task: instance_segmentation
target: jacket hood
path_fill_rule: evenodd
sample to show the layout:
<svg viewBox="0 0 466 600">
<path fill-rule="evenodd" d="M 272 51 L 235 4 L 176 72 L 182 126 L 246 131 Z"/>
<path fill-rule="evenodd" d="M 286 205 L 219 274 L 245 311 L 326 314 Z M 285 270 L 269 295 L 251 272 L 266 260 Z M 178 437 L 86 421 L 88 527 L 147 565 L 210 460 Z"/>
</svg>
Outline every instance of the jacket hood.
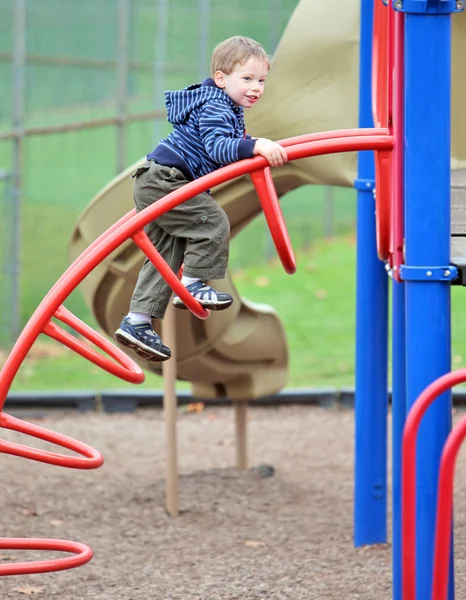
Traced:
<svg viewBox="0 0 466 600">
<path fill-rule="evenodd" d="M 185 122 L 193 111 L 212 99 L 222 100 L 234 108 L 234 104 L 224 91 L 216 85 L 212 79 L 209 78 L 199 84 L 195 84 L 181 90 L 165 92 L 165 103 L 167 111 L 167 120 L 172 124 L 179 124 Z"/>
</svg>

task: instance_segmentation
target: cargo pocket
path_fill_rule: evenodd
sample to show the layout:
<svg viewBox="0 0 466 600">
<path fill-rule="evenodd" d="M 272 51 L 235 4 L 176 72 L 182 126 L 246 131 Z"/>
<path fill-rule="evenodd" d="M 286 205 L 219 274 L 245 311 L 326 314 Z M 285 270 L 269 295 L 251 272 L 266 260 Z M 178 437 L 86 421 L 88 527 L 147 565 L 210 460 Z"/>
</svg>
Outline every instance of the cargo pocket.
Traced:
<svg viewBox="0 0 466 600">
<path fill-rule="evenodd" d="M 145 163 L 145 164 L 137 168 L 131 175 L 132 178 L 136 178 L 143 173 L 144 173 L 149 170 L 150 166 L 150 163 Z"/>
<path fill-rule="evenodd" d="M 162 175 L 163 179 L 163 181 L 168 182 L 176 180 L 177 176 L 177 172 L 175 168 L 171 167 L 163 167 Z"/>
</svg>

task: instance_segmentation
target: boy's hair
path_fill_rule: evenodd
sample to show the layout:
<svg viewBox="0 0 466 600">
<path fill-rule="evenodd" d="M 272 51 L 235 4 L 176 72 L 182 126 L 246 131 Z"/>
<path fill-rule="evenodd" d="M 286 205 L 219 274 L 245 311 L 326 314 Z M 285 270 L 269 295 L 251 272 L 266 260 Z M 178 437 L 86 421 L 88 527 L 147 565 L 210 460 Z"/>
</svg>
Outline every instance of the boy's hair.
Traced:
<svg viewBox="0 0 466 600">
<path fill-rule="evenodd" d="M 213 52 L 211 60 L 211 76 L 214 77 L 215 73 L 219 70 L 228 75 L 232 73 L 236 65 L 243 65 L 252 57 L 262 60 L 270 68 L 270 58 L 264 49 L 261 44 L 251 38 L 242 36 L 234 36 L 225 40 L 216 46 Z"/>
</svg>

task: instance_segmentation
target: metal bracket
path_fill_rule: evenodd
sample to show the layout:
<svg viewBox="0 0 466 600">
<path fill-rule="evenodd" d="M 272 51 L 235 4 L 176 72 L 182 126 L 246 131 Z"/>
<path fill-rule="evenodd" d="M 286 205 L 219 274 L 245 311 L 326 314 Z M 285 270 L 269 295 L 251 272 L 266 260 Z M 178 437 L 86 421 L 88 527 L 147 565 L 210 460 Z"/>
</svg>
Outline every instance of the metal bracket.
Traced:
<svg viewBox="0 0 466 600">
<path fill-rule="evenodd" d="M 454 265 L 431 267 L 423 266 L 416 267 L 412 266 L 400 265 L 400 276 L 403 281 L 452 281 L 458 277 L 458 270 Z"/>
<path fill-rule="evenodd" d="M 356 179 L 354 183 L 354 188 L 358 190 L 365 191 L 373 191 L 375 187 L 375 181 L 374 179 L 370 179 L 360 178 L 361 179 Z"/>
<path fill-rule="evenodd" d="M 393 7 L 396 11 L 408 13 L 433 14 L 449 14 L 463 11 L 465 6 L 465 0 L 393 0 Z"/>
</svg>

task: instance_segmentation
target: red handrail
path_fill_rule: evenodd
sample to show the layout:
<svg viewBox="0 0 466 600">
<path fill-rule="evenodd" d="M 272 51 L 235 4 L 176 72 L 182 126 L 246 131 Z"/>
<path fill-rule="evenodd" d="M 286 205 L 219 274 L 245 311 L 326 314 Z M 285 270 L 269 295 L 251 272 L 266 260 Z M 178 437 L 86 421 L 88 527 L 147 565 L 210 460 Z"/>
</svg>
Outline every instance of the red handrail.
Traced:
<svg viewBox="0 0 466 600">
<path fill-rule="evenodd" d="M 281 261 L 287 273 L 292 274 L 296 269 L 296 263 L 286 227 L 273 183 L 270 168 L 259 170 L 250 174 L 255 186 L 259 199 L 272 235 L 273 240 Z M 338 130 L 314 133 L 278 141 L 285 149 L 293 145 L 321 141 L 331 139 L 341 139 L 355 136 L 360 137 L 372 135 L 386 135 L 390 132 L 385 128 Z M 375 178 L 379 182 L 382 187 L 383 178 L 387 176 L 387 170 L 381 169 Z M 379 219 L 382 223 L 386 223 L 387 217 Z M 385 206 L 381 205 L 378 210 L 382 211 Z M 380 153 L 383 157 L 385 153 Z"/>
<path fill-rule="evenodd" d="M 403 567 L 402 582 L 403 600 L 416 600 L 416 448 L 417 434 L 423 417 L 429 407 L 440 395 L 456 385 L 466 381 L 466 369 L 461 369 L 442 376 L 429 385 L 419 396 L 409 411 L 405 425 L 402 444 L 402 560 Z M 440 529 L 441 527 L 440 537 L 448 532 L 448 526 L 441 520 Z M 448 501 L 448 491 L 439 488 L 440 499 L 446 492 L 443 502 Z M 436 581 L 437 586 L 443 585 L 444 579 L 440 579 L 440 583 Z M 445 557 L 440 559 L 444 567 Z M 441 597 L 433 597 L 433 600 L 440 600 Z M 448 472 L 443 476 L 448 476 Z"/>
</svg>

